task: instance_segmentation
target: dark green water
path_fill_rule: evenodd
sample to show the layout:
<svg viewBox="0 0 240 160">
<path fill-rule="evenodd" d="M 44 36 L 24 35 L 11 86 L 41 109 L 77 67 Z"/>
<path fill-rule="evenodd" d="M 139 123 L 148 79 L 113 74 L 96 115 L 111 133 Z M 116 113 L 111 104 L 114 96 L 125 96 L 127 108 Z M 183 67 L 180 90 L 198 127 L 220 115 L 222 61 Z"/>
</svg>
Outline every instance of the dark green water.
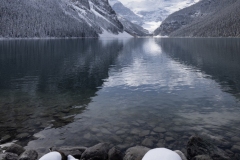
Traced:
<svg viewBox="0 0 240 160">
<path fill-rule="evenodd" d="M 240 39 L 150 39 L 82 39 L 60 40 L 0 40 L 0 137 L 10 135 L 13 141 L 17 139 L 28 148 L 34 148 L 41 152 L 46 152 L 50 146 L 90 146 L 99 142 L 110 142 L 124 149 L 136 145 L 145 145 L 149 147 L 166 147 L 185 151 L 186 142 L 191 135 L 197 134 L 207 138 L 211 138 L 219 147 L 227 151 L 233 155 L 238 152 L 231 150 L 233 145 L 240 145 L 240 141 L 236 141 L 240 136 Z M 21 138 L 22 132 L 27 134 Z"/>
</svg>

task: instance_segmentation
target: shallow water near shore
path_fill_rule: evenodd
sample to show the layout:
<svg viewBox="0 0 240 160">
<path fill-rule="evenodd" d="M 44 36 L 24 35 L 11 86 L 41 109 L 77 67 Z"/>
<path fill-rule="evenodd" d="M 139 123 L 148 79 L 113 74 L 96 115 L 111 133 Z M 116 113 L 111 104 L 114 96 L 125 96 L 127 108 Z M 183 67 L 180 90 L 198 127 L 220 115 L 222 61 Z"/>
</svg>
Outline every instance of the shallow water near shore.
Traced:
<svg viewBox="0 0 240 160">
<path fill-rule="evenodd" d="M 143 145 L 151 148 L 156 147 L 164 147 L 185 151 L 186 143 L 189 137 L 195 134 L 210 138 L 221 148 L 229 152 L 238 153 L 232 150 L 232 145 L 240 145 L 240 116 L 240 39 L 197 38 L 193 39 L 189 38 L 184 39 L 180 38 L 148 38 L 144 39 L 83 39 L 29 40 L 0 40 L 0 124 L 1 128 L 0 137 L 10 135 L 12 140 L 16 139 L 27 148 L 33 148 L 43 153 L 51 146 L 91 146 L 100 142 L 108 142 L 118 146 L 122 149 L 137 145 Z"/>
</svg>

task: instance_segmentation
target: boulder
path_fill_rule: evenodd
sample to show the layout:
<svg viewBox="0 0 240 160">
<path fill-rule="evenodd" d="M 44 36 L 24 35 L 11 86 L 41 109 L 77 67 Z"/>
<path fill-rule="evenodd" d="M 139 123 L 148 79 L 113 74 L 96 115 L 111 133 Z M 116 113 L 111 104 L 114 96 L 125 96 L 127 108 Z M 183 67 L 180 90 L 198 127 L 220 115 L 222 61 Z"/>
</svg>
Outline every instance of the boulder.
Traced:
<svg viewBox="0 0 240 160">
<path fill-rule="evenodd" d="M 66 155 L 71 155 L 76 158 L 79 159 L 81 158 L 81 156 L 83 153 L 87 148 L 85 147 L 66 147 L 56 148 L 54 147 L 50 150 L 54 151 L 58 151 L 64 153 Z"/>
<path fill-rule="evenodd" d="M 209 156 L 211 159 L 216 160 L 230 160 L 230 159 L 225 152 L 216 146 L 209 142 L 197 136 L 192 136 L 189 140 L 187 146 L 187 158 L 191 160 L 195 157 L 201 155 Z"/>
<path fill-rule="evenodd" d="M 25 150 L 22 146 L 15 144 L 13 144 L 9 146 L 6 150 L 6 152 L 14 153 L 18 155 L 21 155 Z"/>
<path fill-rule="evenodd" d="M 108 158 L 108 152 L 110 148 L 110 145 L 107 143 L 102 143 L 98 144 L 92 147 L 86 149 L 81 156 L 81 160 L 107 160 Z"/>
<path fill-rule="evenodd" d="M 180 156 L 182 160 L 187 160 L 186 156 L 181 152 L 183 151 L 177 150 L 173 151 L 175 152 Z"/>
<path fill-rule="evenodd" d="M 116 147 L 113 147 L 109 150 L 108 155 L 108 160 L 123 160 L 123 155 L 121 151 L 119 151 L 121 150 Z"/>
<path fill-rule="evenodd" d="M 2 154 L 0 154 L 0 160 L 18 160 L 18 155 L 14 153 L 6 152 Z"/>
<path fill-rule="evenodd" d="M 7 135 L 3 137 L 0 139 L 0 144 L 2 144 L 10 141 L 11 140 L 11 136 L 9 135 Z"/>
<path fill-rule="evenodd" d="M 197 155 L 199 156 L 195 156 L 192 160 L 214 160 L 208 155 Z"/>
<path fill-rule="evenodd" d="M 28 150 L 24 152 L 23 152 L 19 158 L 18 160 L 37 160 L 38 156 L 38 153 L 34 150 Z"/>
<path fill-rule="evenodd" d="M 151 149 L 143 146 L 134 146 L 136 147 L 132 147 L 128 149 L 125 153 L 125 155 L 123 159 L 124 160 L 142 160 L 143 156 Z"/>
</svg>

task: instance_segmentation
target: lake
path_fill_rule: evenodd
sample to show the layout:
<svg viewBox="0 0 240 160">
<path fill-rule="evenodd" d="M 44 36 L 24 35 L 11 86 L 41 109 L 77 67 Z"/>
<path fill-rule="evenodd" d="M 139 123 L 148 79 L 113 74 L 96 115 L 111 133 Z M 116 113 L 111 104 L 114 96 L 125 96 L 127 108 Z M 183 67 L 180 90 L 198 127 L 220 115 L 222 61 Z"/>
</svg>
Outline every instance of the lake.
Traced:
<svg viewBox="0 0 240 160">
<path fill-rule="evenodd" d="M 137 145 L 144 145 L 151 148 L 163 146 L 172 149 L 178 149 L 184 152 L 188 138 L 192 135 L 200 135 L 211 140 L 221 148 L 230 152 L 233 145 L 240 145 L 240 39 L 228 38 L 166 38 L 106 39 L 60 39 L 38 40 L 0 40 L 0 137 L 10 135 L 12 140 L 17 140 L 27 148 L 34 148 L 41 153 L 46 152 L 50 146 L 91 146 L 100 142 L 109 142 L 123 149 Z"/>
</svg>

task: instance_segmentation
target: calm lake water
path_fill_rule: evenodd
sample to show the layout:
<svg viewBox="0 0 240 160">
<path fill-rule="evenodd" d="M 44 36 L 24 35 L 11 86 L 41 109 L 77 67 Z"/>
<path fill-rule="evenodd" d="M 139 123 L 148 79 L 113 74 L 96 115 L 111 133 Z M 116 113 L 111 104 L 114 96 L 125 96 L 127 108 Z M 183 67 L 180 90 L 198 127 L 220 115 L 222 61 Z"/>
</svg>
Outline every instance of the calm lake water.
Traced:
<svg viewBox="0 0 240 160">
<path fill-rule="evenodd" d="M 136 145 L 144 145 L 150 147 L 166 147 L 185 151 L 187 140 L 192 135 L 200 135 L 206 138 L 211 138 L 217 145 L 230 153 L 233 145 L 240 145 L 240 39 L 175 39 L 167 38 L 161 39 L 148 38 L 144 39 L 76 39 L 54 40 L 0 40 L 0 137 L 10 135 L 13 140 L 17 140 L 28 148 L 33 148 L 42 153 L 47 151 L 50 146 L 91 146 L 100 142 L 109 142 L 123 149 Z"/>
</svg>

